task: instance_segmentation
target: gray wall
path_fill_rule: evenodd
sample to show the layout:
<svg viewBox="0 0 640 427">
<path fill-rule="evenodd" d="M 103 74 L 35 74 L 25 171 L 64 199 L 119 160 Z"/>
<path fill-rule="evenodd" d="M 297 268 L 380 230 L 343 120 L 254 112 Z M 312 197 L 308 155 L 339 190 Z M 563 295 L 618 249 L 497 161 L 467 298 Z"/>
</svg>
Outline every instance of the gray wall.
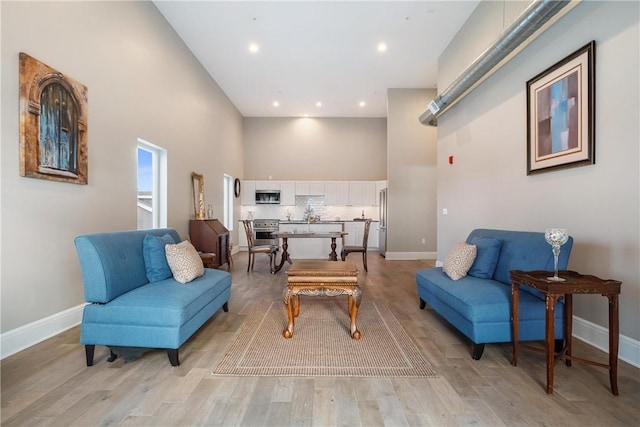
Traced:
<svg viewBox="0 0 640 427">
<path fill-rule="evenodd" d="M 437 170 L 436 163 L 437 141 L 437 128 L 423 126 L 417 118 L 424 110 L 429 101 L 436 96 L 435 90 L 427 89 L 388 89 L 387 94 L 388 102 L 387 143 L 388 197 L 389 201 L 387 255 L 387 259 L 416 259 L 435 258 L 436 246 L 436 196 Z"/>
<path fill-rule="evenodd" d="M 245 180 L 267 180 L 270 176 L 275 180 L 386 180 L 386 119 L 382 118 L 254 118 L 244 118 L 244 160 Z"/>
<path fill-rule="evenodd" d="M 569 266 L 572 270 L 623 281 L 620 305 L 621 334 L 635 340 L 640 339 L 640 266 L 640 199 L 640 154 L 638 145 L 640 107 L 639 64 L 639 2 L 599 2 L 583 1 L 500 70 L 438 120 L 438 212 L 447 207 L 449 216 L 438 215 L 438 257 L 441 261 L 455 242 L 463 240 L 472 229 L 479 227 L 543 231 L 548 227 L 566 227 L 575 240 Z M 596 40 L 596 165 L 526 176 L 526 82 L 540 72 L 591 41 Z M 474 38 L 494 40 L 502 26 L 502 2 L 483 2 L 440 60 L 455 62 L 461 57 L 476 57 L 481 51 L 469 53 L 467 41 Z M 574 315 L 607 329 L 608 300 L 599 296 L 579 296 L 574 297 Z M 452 81 L 458 76 L 448 74 L 457 67 L 441 63 L 441 81 Z M 500 15 L 492 20 L 486 18 L 486 6 Z M 455 165 L 447 165 L 447 155 L 455 155 Z"/>
<path fill-rule="evenodd" d="M 2 255 L 1 288 L 2 333 L 83 304 L 80 270 L 72 240 L 79 234 L 136 228 L 136 141 L 141 138 L 168 149 L 168 224 L 186 238 L 189 218 L 194 217 L 190 173 L 195 170 L 205 176 L 206 203 L 213 203 L 217 216 L 222 216 L 222 173 L 242 177 L 242 117 L 185 46 L 151 2 L 3 2 L 2 7 L 2 72 L 1 245 Z M 18 54 L 21 50 L 88 86 L 88 185 L 84 186 L 19 177 Z"/>
</svg>

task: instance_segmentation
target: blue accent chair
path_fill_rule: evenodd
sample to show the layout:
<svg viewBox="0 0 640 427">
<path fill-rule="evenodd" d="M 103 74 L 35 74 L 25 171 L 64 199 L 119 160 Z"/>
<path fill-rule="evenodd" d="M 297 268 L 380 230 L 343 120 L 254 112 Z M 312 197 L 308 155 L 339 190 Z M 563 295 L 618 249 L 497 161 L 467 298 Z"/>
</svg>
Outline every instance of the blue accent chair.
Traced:
<svg viewBox="0 0 640 427">
<path fill-rule="evenodd" d="M 554 271 L 554 262 L 551 247 L 545 240 L 544 233 L 519 231 L 476 229 L 471 232 L 465 242 L 477 245 L 478 253 L 468 275 L 458 280 L 453 280 L 439 267 L 420 270 L 416 273 L 417 290 L 421 309 L 428 305 L 448 322 L 472 341 L 472 358 L 477 360 L 481 358 L 485 343 L 512 342 L 510 270 L 541 270 Z M 521 341 L 545 340 L 545 298 L 543 294 L 529 287 L 521 285 L 519 296 L 519 337 Z M 555 308 L 555 327 L 556 347 L 560 348 L 564 335 L 564 301 L 558 301 Z M 559 270 L 566 270 L 574 239 L 570 237 L 568 242 L 562 245 L 558 263 Z"/>
<path fill-rule="evenodd" d="M 222 270 L 206 269 L 203 275 L 185 284 L 180 283 L 171 276 L 164 275 L 158 276 L 158 268 L 151 272 L 151 260 L 144 258 L 154 251 L 142 252 L 146 236 L 155 236 L 179 243 L 181 238 L 174 229 L 160 229 L 125 231 L 93 234 L 78 236 L 74 241 L 82 272 L 84 294 L 87 304 L 84 308 L 81 326 L 80 342 L 85 346 L 87 367 L 93 365 L 94 345 L 103 345 L 111 348 L 110 362 L 116 358 L 112 348 L 125 347 L 166 349 L 172 367 L 179 365 L 178 348 L 221 308 L 227 312 L 231 289 L 231 274 Z M 158 261 L 166 263 L 163 243 L 155 253 Z"/>
</svg>

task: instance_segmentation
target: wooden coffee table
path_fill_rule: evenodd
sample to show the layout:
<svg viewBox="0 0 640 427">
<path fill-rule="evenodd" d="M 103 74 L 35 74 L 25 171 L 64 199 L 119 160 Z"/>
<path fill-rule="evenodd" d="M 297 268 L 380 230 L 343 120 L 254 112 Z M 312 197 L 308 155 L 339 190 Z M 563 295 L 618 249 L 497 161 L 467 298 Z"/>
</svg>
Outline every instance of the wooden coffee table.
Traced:
<svg viewBox="0 0 640 427">
<path fill-rule="evenodd" d="M 288 283 L 283 292 L 283 299 L 288 313 L 288 326 L 283 332 L 284 338 L 291 338 L 293 334 L 295 317 L 299 315 L 299 295 L 318 296 L 329 296 L 348 295 L 348 313 L 350 317 L 350 333 L 352 338 L 356 340 L 360 339 L 361 334 L 356 327 L 356 320 L 361 298 L 361 291 L 358 286 L 357 279 L 358 270 L 352 262 L 348 261 L 343 262 L 325 261 L 297 261 L 288 269 Z"/>
</svg>

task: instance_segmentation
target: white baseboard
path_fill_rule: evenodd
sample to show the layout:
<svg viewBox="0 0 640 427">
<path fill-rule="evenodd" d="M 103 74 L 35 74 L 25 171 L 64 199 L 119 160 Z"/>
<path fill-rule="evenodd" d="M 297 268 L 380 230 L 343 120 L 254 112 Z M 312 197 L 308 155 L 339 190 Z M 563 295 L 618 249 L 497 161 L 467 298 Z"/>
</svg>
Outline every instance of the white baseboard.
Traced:
<svg viewBox="0 0 640 427">
<path fill-rule="evenodd" d="M 424 259 L 431 260 L 436 259 L 438 253 L 434 252 L 391 252 L 387 251 L 385 254 L 385 258 L 388 260 L 426 260 Z"/>
<path fill-rule="evenodd" d="M 580 340 L 601 350 L 608 354 L 608 339 L 609 341 L 608 329 L 579 317 L 573 315 L 573 337 Z M 619 341 L 619 349 L 618 358 L 636 367 L 640 368 L 640 341 L 631 338 L 620 334 Z"/>
<path fill-rule="evenodd" d="M 84 304 L 74 307 L 4 333 L 0 337 L 0 358 L 3 359 L 56 335 L 81 323 L 83 309 L 86 304 Z"/>
<path fill-rule="evenodd" d="M 0 337 L 1 359 L 10 356 L 60 333 L 81 323 L 83 304 L 4 333 Z M 578 339 L 603 351 L 608 353 L 608 329 L 579 317 L 573 316 L 573 337 Z M 640 341 L 639 341 L 620 334 L 619 349 L 619 359 L 636 367 L 640 368 Z M 432 258 L 404 258 L 406 253 L 394 253 L 394 260 L 417 259 L 434 259 Z"/>
</svg>

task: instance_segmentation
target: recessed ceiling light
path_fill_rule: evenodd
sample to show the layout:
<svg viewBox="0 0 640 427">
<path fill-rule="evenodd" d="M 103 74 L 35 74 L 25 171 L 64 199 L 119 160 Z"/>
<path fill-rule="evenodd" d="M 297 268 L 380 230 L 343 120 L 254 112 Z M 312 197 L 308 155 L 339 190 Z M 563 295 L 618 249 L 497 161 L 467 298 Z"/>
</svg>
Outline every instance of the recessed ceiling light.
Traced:
<svg viewBox="0 0 640 427">
<path fill-rule="evenodd" d="M 259 45 L 255 43 L 251 43 L 249 46 L 249 51 L 253 53 L 257 53 L 259 50 Z"/>
<path fill-rule="evenodd" d="M 387 49 L 387 45 L 383 42 L 382 42 L 377 45 L 377 50 L 380 52 L 385 52 Z"/>
<path fill-rule="evenodd" d="M 278 107 L 280 105 L 278 101 L 274 101 L 272 105 L 275 107 Z"/>
<path fill-rule="evenodd" d="M 364 101 L 360 101 L 359 104 L 360 107 L 362 107 L 366 106 L 366 102 Z"/>
<path fill-rule="evenodd" d="M 322 102 L 318 101 L 317 103 L 316 101 L 316 106 L 319 107 L 323 106 L 322 105 Z"/>
</svg>

